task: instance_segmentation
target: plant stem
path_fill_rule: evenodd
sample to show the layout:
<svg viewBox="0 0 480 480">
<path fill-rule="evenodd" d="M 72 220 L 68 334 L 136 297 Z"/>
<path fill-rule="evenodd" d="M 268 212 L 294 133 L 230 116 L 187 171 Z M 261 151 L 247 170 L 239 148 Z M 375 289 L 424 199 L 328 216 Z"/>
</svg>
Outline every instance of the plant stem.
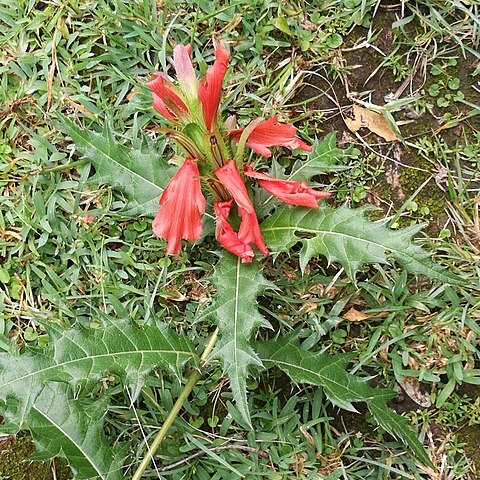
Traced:
<svg viewBox="0 0 480 480">
<path fill-rule="evenodd" d="M 143 473 L 153 458 L 156 451 L 165 437 L 183 405 L 183 404 L 200 378 L 202 374 L 200 370 L 194 370 L 191 374 L 187 382 L 183 388 L 177 400 L 171 410 L 161 429 L 157 434 L 151 446 L 147 447 L 147 452 L 145 456 L 132 478 L 132 480 L 141 480 Z M 216 342 L 218 334 L 218 327 L 217 327 L 206 346 L 204 351 L 200 359 L 200 366 L 202 367 L 206 359 L 210 354 Z"/>
<path fill-rule="evenodd" d="M 82 160 L 73 161 L 69 162 L 69 163 L 51 167 L 49 166 L 43 168 L 38 172 L 42 173 L 47 172 L 49 173 L 59 171 L 67 170 L 83 164 L 87 163 L 87 159 L 80 159 Z"/>
</svg>

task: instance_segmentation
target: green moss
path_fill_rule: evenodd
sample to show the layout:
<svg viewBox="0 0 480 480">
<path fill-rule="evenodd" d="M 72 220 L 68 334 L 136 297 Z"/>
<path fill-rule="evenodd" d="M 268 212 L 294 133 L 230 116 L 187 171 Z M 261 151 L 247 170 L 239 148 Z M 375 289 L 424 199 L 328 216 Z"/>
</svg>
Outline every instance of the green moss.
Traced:
<svg viewBox="0 0 480 480">
<path fill-rule="evenodd" d="M 417 119 L 413 121 L 408 122 L 401 126 L 401 132 L 403 137 L 407 139 L 413 137 L 415 138 L 427 135 L 431 135 L 435 128 L 438 127 L 438 123 L 433 123 L 437 121 L 428 113 L 425 113 Z M 412 155 L 411 149 L 407 149 L 411 155 Z"/>
<path fill-rule="evenodd" d="M 15 437 L 0 443 L 0 478 L 7 478 L 10 480 L 49 480 L 53 479 L 51 462 L 32 461 L 28 458 L 35 450 L 34 444 L 29 434 L 25 432 L 22 432 Z M 70 470 L 63 461 L 55 460 L 55 475 L 58 480 L 65 480 L 74 478 Z"/>
<path fill-rule="evenodd" d="M 436 235 L 443 224 L 446 215 L 445 210 L 446 201 L 444 192 L 438 187 L 433 178 L 417 195 L 414 200 L 418 204 L 419 210 L 423 207 L 427 207 L 429 211 L 428 215 L 423 216 L 416 212 L 411 212 L 411 217 L 417 217 L 420 222 L 429 222 L 427 233 Z M 399 180 L 406 199 L 410 197 L 427 179 L 431 177 L 431 166 L 429 162 L 406 149 L 402 160 L 416 168 L 406 168 L 400 173 Z M 405 219 L 409 225 L 409 219 Z"/>
<path fill-rule="evenodd" d="M 464 450 L 467 457 L 471 460 L 475 467 L 477 474 L 480 472 L 480 456 L 478 453 L 478 440 L 480 436 L 480 425 L 474 425 L 466 427 L 460 430 L 458 435 L 461 442 L 465 443 Z"/>
<path fill-rule="evenodd" d="M 376 184 L 373 190 L 376 196 L 384 202 L 387 207 L 397 202 L 397 196 L 392 188 L 383 177 L 380 182 Z M 379 209 L 373 210 L 369 212 L 368 217 L 371 221 L 376 221 L 384 219 L 388 208 L 383 207 Z"/>
</svg>

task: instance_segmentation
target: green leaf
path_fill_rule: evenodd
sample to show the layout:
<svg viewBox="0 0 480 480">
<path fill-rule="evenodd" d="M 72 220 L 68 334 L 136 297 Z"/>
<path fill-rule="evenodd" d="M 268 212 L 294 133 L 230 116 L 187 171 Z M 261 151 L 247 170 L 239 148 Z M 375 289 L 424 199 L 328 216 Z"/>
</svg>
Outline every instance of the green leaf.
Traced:
<svg viewBox="0 0 480 480">
<path fill-rule="evenodd" d="M 255 343 L 255 348 L 263 364 L 268 368 L 276 366 L 289 375 L 295 382 L 323 386 L 327 396 L 334 404 L 344 409 L 357 412 L 351 402 L 357 402 L 362 401 L 367 402 L 374 398 L 380 397 L 387 401 L 395 396 L 393 392 L 373 388 L 363 381 L 348 373 L 345 369 L 352 355 L 340 355 L 334 356 L 324 353 L 313 353 L 299 347 L 291 335 L 273 340 L 264 341 Z"/>
<path fill-rule="evenodd" d="M 343 40 L 342 36 L 337 33 L 333 33 L 327 37 L 326 43 L 330 49 L 334 49 L 338 48 L 342 45 L 343 41 Z"/>
<path fill-rule="evenodd" d="M 107 409 L 108 397 L 104 397 L 100 400 L 92 403 L 91 401 L 83 402 L 73 398 L 72 388 L 65 383 L 49 382 L 36 398 L 28 415 L 27 422 L 36 445 L 37 451 L 33 457 L 37 459 L 46 459 L 59 456 L 66 458 L 70 463 L 76 479 L 91 479 L 120 480 L 124 478 L 122 470 L 122 461 L 125 453 L 120 446 L 111 447 L 103 431 L 103 418 Z"/>
<path fill-rule="evenodd" d="M 213 352 L 211 358 L 216 358 L 222 361 L 225 373 L 230 381 L 230 385 L 238 410 L 250 425 L 250 419 L 246 391 L 246 378 L 248 368 L 253 365 L 263 367 L 261 363 L 249 342 L 252 332 L 261 326 L 269 326 L 268 322 L 258 313 L 256 298 L 272 285 L 262 276 L 259 263 L 242 264 L 239 258 L 225 252 L 216 267 L 212 282 L 217 291 L 212 305 L 205 314 L 214 318 L 220 329 L 221 335 Z"/>
<path fill-rule="evenodd" d="M 260 359 L 267 368 L 276 366 L 289 375 L 292 380 L 297 383 L 307 383 L 323 387 L 327 396 L 333 403 L 342 408 L 355 411 L 351 402 L 366 402 L 369 409 L 379 425 L 390 434 L 407 445 L 410 450 L 426 465 L 432 465 L 423 446 L 410 428 L 406 419 L 397 414 L 387 406 L 386 402 L 395 396 L 394 392 L 386 389 L 372 388 L 364 381 L 345 371 L 350 356 L 340 355 L 333 356 L 325 353 L 315 353 L 302 349 L 295 340 L 293 335 L 272 340 L 257 342 L 254 345 Z"/>
<path fill-rule="evenodd" d="M 449 106 L 450 102 L 447 98 L 443 97 L 439 97 L 437 100 L 437 106 L 442 107 L 440 108 L 445 108 Z"/>
<path fill-rule="evenodd" d="M 434 83 L 428 87 L 428 94 L 433 97 L 437 97 L 438 96 L 440 92 L 440 88 L 439 84 Z"/>
<path fill-rule="evenodd" d="M 63 382 L 86 389 L 94 385 L 106 372 L 117 376 L 131 392 L 131 397 L 135 399 L 143 385 L 145 376 L 155 367 L 167 368 L 177 373 L 186 361 L 195 357 L 193 347 L 185 338 L 173 333 L 165 327 L 148 326 L 139 328 L 126 321 L 104 319 L 104 324 L 94 329 L 79 326 L 65 330 L 51 323 L 45 324 L 46 333 L 50 336 L 50 345 L 41 349 L 28 348 L 25 354 L 14 356 L 7 353 L 0 353 L 0 413 L 4 418 L 4 424 L 0 426 L 0 430 L 6 432 L 17 432 L 22 426 L 45 383 L 50 381 Z"/>
<path fill-rule="evenodd" d="M 307 159 L 297 160 L 294 164 L 291 172 L 287 179 L 292 180 L 308 180 L 317 175 L 344 170 L 348 168 L 345 164 L 345 160 L 350 156 L 355 154 L 354 149 L 349 149 L 345 150 L 341 149 L 336 146 L 336 134 L 333 132 L 326 136 L 320 141 L 314 144 L 312 150 Z"/>
<path fill-rule="evenodd" d="M 173 174 L 173 168 L 155 151 L 144 153 L 134 149 L 129 149 L 115 141 L 110 129 L 106 125 L 102 134 L 92 131 L 82 129 L 66 118 L 62 116 L 61 121 L 66 134 L 70 136 L 75 143 L 79 153 L 94 164 L 97 173 L 90 179 L 95 184 L 113 186 L 123 192 L 128 198 L 125 214 L 130 215 L 154 215 L 158 209 L 158 200 L 164 188 Z"/>
<path fill-rule="evenodd" d="M 448 82 L 448 88 L 452 89 L 453 90 L 458 90 L 460 87 L 460 78 L 456 77 L 452 77 Z"/>
<path fill-rule="evenodd" d="M 353 209 L 343 206 L 337 209 L 325 206 L 315 209 L 282 206 L 260 226 L 268 247 L 274 252 L 287 251 L 299 241 L 303 244 L 300 254 L 300 266 L 303 271 L 309 261 L 313 256 L 321 254 L 326 256 L 329 262 L 339 262 L 344 268 L 349 278 L 354 279 L 356 272 L 369 263 L 388 263 L 388 256 L 394 258 L 409 272 L 446 283 L 462 285 L 463 281 L 432 261 L 428 253 L 419 246 L 412 243 L 412 238 L 422 227 L 418 225 L 399 230 L 388 229 L 387 222 L 370 222 L 364 215 L 371 207 Z"/>
<path fill-rule="evenodd" d="M 273 23 L 275 27 L 287 35 L 291 36 L 294 34 L 293 33 L 289 26 L 285 17 L 281 16 L 279 16 L 273 20 Z"/>
<path fill-rule="evenodd" d="M 428 466 L 432 466 L 431 460 L 430 460 L 424 447 L 420 442 L 408 423 L 407 419 L 401 416 L 386 406 L 385 402 L 380 399 L 372 399 L 367 404 L 369 410 L 378 424 L 380 426 L 398 440 L 404 443 L 417 458 L 424 464 Z"/>
<path fill-rule="evenodd" d="M 0 282 L 5 284 L 9 282 L 10 280 L 10 275 L 7 269 L 0 267 Z"/>
</svg>

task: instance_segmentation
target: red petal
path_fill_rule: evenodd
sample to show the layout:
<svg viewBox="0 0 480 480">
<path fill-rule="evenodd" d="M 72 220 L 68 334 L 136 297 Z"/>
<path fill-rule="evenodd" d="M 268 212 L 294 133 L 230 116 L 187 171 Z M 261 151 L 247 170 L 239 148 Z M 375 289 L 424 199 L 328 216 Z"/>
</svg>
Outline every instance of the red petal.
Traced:
<svg viewBox="0 0 480 480">
<path fill-rule="evenodd" d="M 163 115 L 165 117 L 170 120 L 174 121 L 178 121 L 178 118 L 171 112 L 168 109 L 163 101 L 159 96 L 154 93 L 153 94 L 153 108 Z"/>
<path fill-rule="evenodd" d="M 174 49 L 174 58 L 173 62 L 175 69 L 178 82 L 182 90 L 189 99 L 197 99 L 198 89 L 196 75 L 190 57 L 191 49 L 191 45 L 177 45 Z"/>
<path fill-rule="evenodd" d="M 254 209 L 250 199 L 244 182 L 238 171 L 236 166 L 233 160 L 229 160 L 225 165 L 214 171 L 214 173 L 223 185 L 230 193 L 238 206 L 248 213 L 254 213 Z"/>
<path fill-rule="evenodd" d="M 162 194 L 159 201 L 161 206 L 153 222 L 153 230 L 156 236 L 167 240 L 167 254 L 179 254 L 182 238 L 188 241 L 198 240 L 202 232 L 201 215 L 205 210 L 205 199 L 202 194 L 197 164 L 189 157 L 172 178 Z"/>
<path fill-rule="evenodd" d="M 184 102 L 177 93 L 173 90 L 173 86 L 162 75 L 158 75 L 155 79 L 145 85 L 151 89 L 154 95 L 154 103 L 155 101 L 155 94 L 162 101 L 164 106 L 170 111 L 170 114 L 178 118 L 180 118 L 188 114 L 188 108 Z M 157 99 L 157 107 L 159 105 Z M 162 114 L 164 113 L 160 110 L 159 110 Z"/>
<path fill-rule="evenodd" d="M 311 151 L 312 147 L 302 140 L 296 137 L 296 129 L 293 125 L 287 124 L 278 124 L 276 115 L 259 124 L 253 129 L 248 138 L 246 144 L 256 152 L 266 157 L 272 156 L 269 147 L 274 146 L 282 146 L 294 149 L 301 149 L 307 151 Z M 238 142 L 244 129 L 243 128 L 230 131 L 226 134 L 231 136 L 233 140 Z"/>
<path fill-rule="evenodd" d="M 240 241 L 237 234 L 229 224 L 228 222 L 228 218 L 233 200 L 222 202 L 214 201 L 214 208 L 217 219 L 216 236 L 220 244 L 229 251 L 242 259 L 242 263 L 248 263 L 253 260 L 254 254 L 250 245 Z"/>
<path fill-rule="evenodd" d="M 314 208 L 318 208 L 317 199 L 324 198 L 332 195 L 327 192 L 323 192 L 309 188 L 305 182 L 300 182 L 277 179 L 267 174 L 254 171 L 251 166 L 246 165 L 244 174 L 249 177 L 257 179 L 260 186 L 261 186 L 270 193 L 284 202 L 293 205 L 310 207 Z"/>
<path fill-rule="evenodd" d="M 239 240 L 247 244 L 252 244 L 256 245 L 260 252 L 266 255 L 269 253 L 260 230 L 257 217 L 255 212 L 251 213 L 244 212 L 239 208 L 238 210 L 242 220 L 239 230 L 238 235 Z"/>
<path fill-rule="evenodd" d="M 205 122 L 208 130 L 210 130 L 215 120 L 220 100 L 223 79 L 227 70 L 230 57 L 229 53 L 223 46 L 221 42 L 216 45 L 215 52 L 215 60 L 213 66 L 208 69 L 204 79 L 200 84 L 198 91 L 198 95 L 202 104 Z"/>
</svg>

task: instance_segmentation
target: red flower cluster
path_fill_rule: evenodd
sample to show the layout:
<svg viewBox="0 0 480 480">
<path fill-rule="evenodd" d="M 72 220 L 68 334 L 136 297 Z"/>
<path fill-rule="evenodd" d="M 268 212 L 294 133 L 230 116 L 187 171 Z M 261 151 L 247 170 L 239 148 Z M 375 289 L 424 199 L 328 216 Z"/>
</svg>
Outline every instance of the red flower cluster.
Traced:
<svg viewBox="0 0 480 480">
<path fill-rule="evenodd" d="M 321 192 L 308 187 L 305 182 L 278 179 L 254 170 L 250 165 L 245 165 L 237 158 L 233 161 L 231 151 L 233 145 L 227 145 L 227 139 L 247 145 L 254 151 L 266 157 L 272 156 L 270 147 L 280 146 L 311 151 L 311 147 L 296 136 L 296 128 L 290 124 L 279 124 L 276 116 L 263 121 L 259 119 L 255 120 L 247 127 L 226 131 L 219 110 L 223 79 L 227 70 L 230 55 L 221 43 L 215 45 L 215 60 L 202 81 L 198 81 L 190 58 L 191 46 L 178 45 L 174 50 L 173 63 L 178 81 L 178 87 L 162 73 L 146 84 L 153 92 L 153 107 L 165 117 L 170 123 L 187 127 L 180 131 L 170 130 L 172 138 L 179 139 L 179 143 L 189 152 L 198 152 L 198 158 L 187 158 L 168 184 L 159 200 L 160 208 L 153 222 L 153 232 L 160 238 L 167 239 L 167 254 L 177 254 L 181 249 L 181 240 L 194 241 L 200 238 L 202 231 L 201 216 L 204 212 L 206 202 L 201 190 L 201 180 L 214 194 L 214 209 L 217 221 L 216 236 L 222 246 L 239 257 L 244 262 L 251 262 L 254 256 L 253 246 L 266 255 L 268 251 L 261 233 L 256 213 L 238 165 L 242 170 L 245 177 L 256 179 L 261 187 L 284 202 L 294 205 L 316 208 L 318 199 L 328 197 L 329 193 Z M 240 221 L 238 232 L 228 223 L 234 204 Z M 201 177 L 197 162 L 205 162 Z"/>
<path fill-rule="evenodd" d="M 215 49 L 215 62 L 208 70 L 205 77 L 199 84 L 190 58 L 191 46 L 177 45 L 174 49 L 173 63 L 180 89 L 176 88 L 174 84 L 166 78 L 163 74 L 159 74 L 156 78 L 146 84 L 153 92 L 153 107 L 169 120 L 176 122 L 183 120 L 187 122 L 195 121 L 195 114 L 198 110 L 199 101 L 203 112 L 203 120 L 207 130 L 210 131 L 216 124 L 216 119 L 221 96 L 222 85 L 230 57 L 229 53 L 219 42 Z"/>
</svg>

